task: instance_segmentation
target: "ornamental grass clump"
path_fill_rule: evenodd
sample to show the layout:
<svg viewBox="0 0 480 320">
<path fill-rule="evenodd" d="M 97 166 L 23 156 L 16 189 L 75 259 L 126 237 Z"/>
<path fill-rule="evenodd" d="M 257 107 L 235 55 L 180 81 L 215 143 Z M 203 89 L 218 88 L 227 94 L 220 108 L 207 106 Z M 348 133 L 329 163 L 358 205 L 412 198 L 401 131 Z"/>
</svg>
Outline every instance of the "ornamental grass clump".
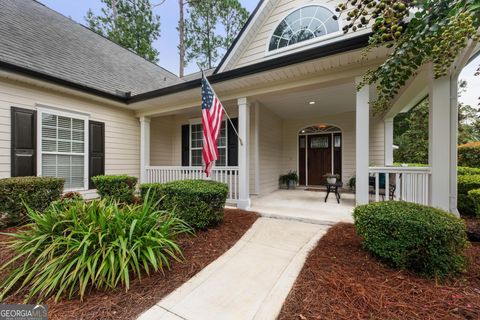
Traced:
<svg viewBox="0 0 480 320">
<path fill-rule="evenodd" d="M 0 286 L 0 302 L 15 289 L 19 290 L 26 288 L 28 292 L 24 301 L 34 300 L 38 302 L 54 296 L 55 301 L 64 296 L 71 298 L 78 295 L 81 299 L 92 289 L 110 289 L 122 285 L 128 290 L 132 278 L 141 278 L 142 274 L 160 271 L 170 267 L 170 261 L 182 259 L 182 252 L 175 240 L 179 234 L 192 232 L 190 228 L 180 219 L 170 212 L 157 210 L 152 198 L 147 194 L 142 205 L 130 205 L 118 206 L 115 202 L 106 200 L 86 202 L 76 199 L 71 199 L 55 202 L 43 213 L 28 208 L 28 214 L 32 222 L 16 234 L 7 234 L 13 238 L 10 242 L 11 248 L 17 252 L 16 256 L 0 267 L 0 271 L 13 267 L 13 271 Z"/>
<path fill-rule="evenodd" d="M 465 270 L 465 263 L 464 251 L 468 245 L 464 222 L 451 214 L 442 210 L 412 203 L 392 201 L 371 204 L 357 207 L 354 211 L 355 226 L 358 234 L 363 238 L 363 246 L 370 252 L 388 264 L 396 268 L 404 268 L 428 276 L 446 277 Z"/>
</svg>

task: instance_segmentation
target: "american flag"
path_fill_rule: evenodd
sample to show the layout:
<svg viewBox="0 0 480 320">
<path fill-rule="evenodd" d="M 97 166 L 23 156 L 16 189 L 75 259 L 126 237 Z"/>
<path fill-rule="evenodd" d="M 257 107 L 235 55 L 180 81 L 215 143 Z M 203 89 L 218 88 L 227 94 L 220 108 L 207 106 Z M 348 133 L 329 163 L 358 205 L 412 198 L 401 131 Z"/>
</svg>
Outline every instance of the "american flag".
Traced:
<svg viewBox="0 0 480 320">
<path fill-rule="evenodd" d="M 214 163 L 218 158 L 217 140 L 220 133 L 220 129 L 222 124 L 224 110 L 220 101 L 216 95 L 207 79 L 203 75 L 202 80 L 202 115 L 203 137 L 203 146 L 202 153 L 205 165 L 205 172 L 207 177 L 209 177 Z"/>
</svg>

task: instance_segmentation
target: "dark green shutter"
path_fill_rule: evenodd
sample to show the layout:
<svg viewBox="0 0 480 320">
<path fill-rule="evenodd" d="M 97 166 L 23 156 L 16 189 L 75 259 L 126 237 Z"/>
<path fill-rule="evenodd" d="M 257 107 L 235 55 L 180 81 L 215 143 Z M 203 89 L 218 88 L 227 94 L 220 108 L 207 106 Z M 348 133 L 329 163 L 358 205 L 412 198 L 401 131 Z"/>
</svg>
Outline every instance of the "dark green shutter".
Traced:
<svg viewBox="0 0 480 320">
<path fill-rule="evenodd" d="M 233 127 L 229 120 L 228 122 L 228 128 L 227 132 L 228 138 L 228 151 L 227 149 L 228 157 L 228 166 L 238 166 L 238 138 L 233 128 L 234 127 L 238 132 L 238 118 L 234 118 L 230 120 L 233 124 Z"/>
<path fill-rule="evenodd" d="M 181 130 L 182 151 L 182 156 L 181 154 L 182 162 L 182 166 L 189 166 L 190 164 L 190 125 L 186 124 L 188 125 L 182 125 Z"/>
<path fill-rule="evenodd" d="M 95 187 L 93 183 L 91 178 L 98 175 L 105 175 L 105 124 L 101 122 L 89 121 L 89 189 L 94 189 Z"/>
<path fill-rule="evenodd" d="M 11 177 L 28 176 L 36 176 L 36 143 L 37 137 L 36 132 L 37 123 L 36 116 L 37 114 L 35 110 L 24 109 L 15 107 L 11 107 Z"/>
</svg>

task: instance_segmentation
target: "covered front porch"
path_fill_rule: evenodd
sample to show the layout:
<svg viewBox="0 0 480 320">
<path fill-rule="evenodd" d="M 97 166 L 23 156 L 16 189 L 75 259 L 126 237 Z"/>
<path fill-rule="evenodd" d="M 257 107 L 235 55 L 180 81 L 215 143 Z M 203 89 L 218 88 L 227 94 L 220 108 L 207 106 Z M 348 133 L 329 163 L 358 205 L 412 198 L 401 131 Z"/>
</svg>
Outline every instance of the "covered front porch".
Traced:
<svg viewBox="0 0 480 320">
<path fill-rule="evenodd" d="M 354 206 L 374 201 L 395 200 L 409 201 L 433 206 L 456 212 L 456 166 L 456 108 L 450 102 L 456 95 L 456 78 L 434 79 L 428 66 L 408 83 L 387 112 L 380 115 L 372 115 L 369 103 L 376 95 L 374 87 L 357 88 L 368 65 L 360 64 L 352 54 L 348 59 L 334 59 L 335 67 L 327 66 L 328 59 L 321 59 L 224 82 L 212 83 L 233 122 L 225 120 L 219 144 L 220 159 L 214 169 L 211 179 L 226 183 L 229 188 L 228 202 L 243 209 L 265 208 L 267 203 L 273 203 L 280 213 L 284 207 L 296 211 L 335 212 L 347 219 Z M 164 182 L 186 179 L 204 179 L 201 156 L 200 91 L 198 87 L 178 95 L 174 93 L 148 103 L 137 111 L 141 125 L 141 182 Z M 419 168 L 393 167 L 393 118 L 397 113 L 409 109 L 429 93 L 431 105 L 430 166 Z M 317 187 L 325 183 L 324 178 L 325 173 L 338 174 L 345 188 L 350 181 L 354 181 L 354 193 L 348 194 L 341 204 L 315 201 L 322 198 L 314 193 L 301 190 L 287 192 L 280 190 L 279 175 L 295 170 L 299 175 L 299 187 Z M 232 127 L 236 127 L 242 142 L 233 133 Z M 289 80 L 288 71 L 294 75 Z M 379 58 L 373 57 L 372 64 Z M 314 199 L 315 205 L 310 207 Z"/>
</svg>

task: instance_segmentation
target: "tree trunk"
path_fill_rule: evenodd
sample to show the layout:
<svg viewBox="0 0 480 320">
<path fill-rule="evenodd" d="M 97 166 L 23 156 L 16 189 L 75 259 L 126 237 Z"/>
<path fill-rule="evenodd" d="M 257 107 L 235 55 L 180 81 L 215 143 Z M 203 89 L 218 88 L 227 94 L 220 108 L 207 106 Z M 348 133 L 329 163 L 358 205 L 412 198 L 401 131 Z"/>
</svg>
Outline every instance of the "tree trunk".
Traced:
<svg viewBox="0 0 480 320">
<path fill-rule="evenodd" d="M 184 16 L 184 0 L 179 0 L 179 11 L 180 15 L 179 20 L 179 76 L 182 77 L 184 76 L 185 51 L 184 34 L 185 23 Z"/>
</svg>

